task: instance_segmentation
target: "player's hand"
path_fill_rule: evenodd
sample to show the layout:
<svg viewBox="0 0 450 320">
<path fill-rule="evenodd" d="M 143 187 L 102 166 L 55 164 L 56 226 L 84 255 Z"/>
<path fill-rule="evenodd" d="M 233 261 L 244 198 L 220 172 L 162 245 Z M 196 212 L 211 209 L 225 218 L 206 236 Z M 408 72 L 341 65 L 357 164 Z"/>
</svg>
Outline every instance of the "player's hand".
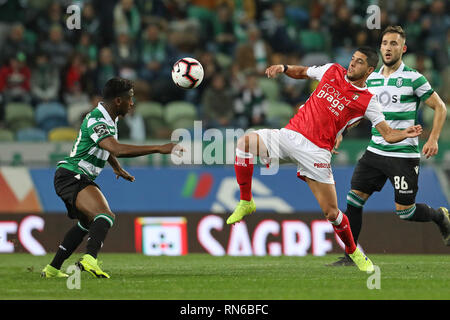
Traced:
<svg viewBox="0 0 450 320">
<path fill-rule="evenodd" d="M 269 67 L 268 67 L 265 72 L 268 78 L 273 78 L 279 73 L 283 73 L 283 65 L 273 65 Z"/>
<path fill-rule="evenodd" d="M 419 136 L 422 132 L 422 126 L 420 125 L 414 125 L 416 126 L 412 126 L 405 129 L 404 132 L 406 136 L 406 138 L 413 138 Z"/>
<path fill-rule="evenodd" d="M 429 139 L 424 145 L 422 151 L 423 155 L 426 156 L 427 159 L 431 157 L 436 155 L 438 152 L 438 143 L 437 141 L 433 139 Z"/>
<path fill-rule="evenodd" d="M 116 174 L 116 179 L 120 179 L 118 178 L 121 177 L 126 180 L 132 182 L 136 181 L 135 180 L 135 177 L 130 174 L 125 170 L 121 168 L 119 169 L 114 169 L 114 173 Z"/>
<path fill-rule="evenodd" d="M 331 152 L 333 154 L 339 154 L 339 152 L 337 150 L 339 147 L 343 139 L 343 137 L 341 133 L 336 139 L 335 144 Z"/>
<path fill-rule="evenodd" d="M 178 156 L 179 157 L 181 157 L 183 153 L 184 152 L 186 151 L 183 147 L 177 144 L 171 143 L 167 143 L 169 144 L 162 145 L 160 148 L 160 153 L 163 154 L 170 154 L 172 153 Z"/>
</svg>

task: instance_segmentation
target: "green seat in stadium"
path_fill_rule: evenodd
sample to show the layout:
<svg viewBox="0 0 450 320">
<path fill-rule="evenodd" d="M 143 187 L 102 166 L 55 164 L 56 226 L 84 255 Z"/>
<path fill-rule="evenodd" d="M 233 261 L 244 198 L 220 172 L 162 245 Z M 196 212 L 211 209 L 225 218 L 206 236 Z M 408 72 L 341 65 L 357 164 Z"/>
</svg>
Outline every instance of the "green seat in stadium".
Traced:
<svg viewBox="0 0 450 320">
<path fill-rule="evenodd" d="M 270 101 L 268 104 L 267 120 L 269 124 L 275 128 L 283 127 L 287 124 L 294 114 L 293 108 L 287 103 L 279 101 Z"/>
<path fill-rule="evenodd" d="M 3 142 L 7 142 L 14 141 L 14 133 L 11 131 L 7 129 L 4 129 L 0 128 L 0 141 Z"/>
<path fill-rule="evenodd" d="M 164 118 L 168 125 L 173 129 L 181 128 L 185 128 L 189 129 L 194 127 L 194 122 L 198 116 L 196 107 L 192 103 L 181 101 L 175 101 L 167 104 L 165 108 Z"/>
<path fill-rule="evenodd" d="M 25 128 L 34 127 L 34 111 L 30 104 L 22 103 L 13 103 L 8 103 L 5 108 L 5 120 L 7 127 L 11 130 L 15 132 L 21 129 Z"/>
<path fill-rule="evenodd" d="M 144 101 L 138 103 L 136 107 L 136 113 L 140 114 L 143 118 L 145 123 L 146 134 L 147 138 L 155 138 L 160 130 L 166 127 L 166 123 L 164 119 L 164 106 L 157 102 Z"/>
<path fill-rule="evenodd" d="M 279 99 L 280 94 L 280 90 L 279 83 L 275 80 L 277 79 L 260 78 L 258 81 L 260 87 L 263 92 L 268 100 L 275 101 Z"/>
</svg>

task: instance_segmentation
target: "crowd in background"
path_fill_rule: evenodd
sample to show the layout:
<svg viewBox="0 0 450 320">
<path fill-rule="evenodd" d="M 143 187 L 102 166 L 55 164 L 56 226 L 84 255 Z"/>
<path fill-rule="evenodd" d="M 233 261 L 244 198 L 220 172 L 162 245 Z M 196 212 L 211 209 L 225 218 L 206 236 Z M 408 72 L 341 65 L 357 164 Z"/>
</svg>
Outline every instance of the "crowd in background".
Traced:
<svg viewBox="0 0 450 320">
<path fill-rule="evenodd" d="M 101 89 L 108 78 L 119 76 L 134 80 L 136 105 L 142 101 L 155 101 L 164 105 L 172 101 L 184 100 L 194 104 L 206 127 L 249 127 L 270 125 L 266 119 L 268 99 L 259 81 L 263 77 L 266 67 L 272 64 L 318 65 L 334 61 L 347 67 L 353 52 L 357 47 L 365 45 L 379 47 L 381 31 L 388 25 L 401 25 L 407 33 L 408 52 L 404 58 L 405 62 L 423 74 L 448 105 L 450 101 L 449 73 L 450 27 L 449 4 L 442 0 L 407 1 L 375 1 L 381 9 L 381 28 L 370 30 L 366 27 L 367 7 L 374 1 L 334 0 L 290 0 L 283 1 L 253 0 L 98 0 L 62 1 L 0 0 L 0 127 L 4 125 L 4 106 L 13 101 L 25 102 L 35 106 L 42 102 L 57 101 L 66 106 L 82 102 L 95 106 L 101 98 Z M 194 57 L 202 63 L 205 73 L 202 84 L 194 90 L 181 90 L 172 83 L 171 70 L 173 63 L 183 57 Z M 293 109 L 303 103 L 314 89 L 314 81 L 296 80 L 281 76 L 274 80 L 279 86 L 279 99 L 291 105 Z M 74 4 L 81 8 L 81 28 L 73 31 L 67 27 L 67 7 Z M 363 125 L 352 134 L 365 135 L 368 131 Z"/>
</svg>

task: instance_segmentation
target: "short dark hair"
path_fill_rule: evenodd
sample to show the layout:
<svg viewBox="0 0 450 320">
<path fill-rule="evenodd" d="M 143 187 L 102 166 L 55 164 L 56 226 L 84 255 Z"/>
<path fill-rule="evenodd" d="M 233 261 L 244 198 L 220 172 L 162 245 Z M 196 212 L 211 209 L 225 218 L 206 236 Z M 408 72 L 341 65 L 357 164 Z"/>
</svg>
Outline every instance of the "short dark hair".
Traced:
<svg viewBox="0 0 450 320">
<path fill-rule="evenodd" d="M 385 34 L 390 33 L 396 33 L 400 35 L 402 39 L 404 39 L 406 42 L 406 34 L 404 30 L 403 30 L 401 26 L 389 26 L 385 28 L 381 35 L 381 39 L 383 38 Z"/>
<path fill-rule="evenodd" d="M 115 98 L 123 95 L 133 88 L 133 82 L 130 80 L 118 77 L 115 77 L 107 81 L 103 89 L 102 95 L 104 99 L 113 99 Z"/>
<path fill-rule="evenodd" d="M 368 46 L 364 46 L 359 48 L 355 51 L 358 51 L 366 55 L 368 64 L 370 68 L 371 67 L 376 68 L 378 64 L 379 60 L 378 54 L 376 50 L 373 48 Z"/>
</svg>

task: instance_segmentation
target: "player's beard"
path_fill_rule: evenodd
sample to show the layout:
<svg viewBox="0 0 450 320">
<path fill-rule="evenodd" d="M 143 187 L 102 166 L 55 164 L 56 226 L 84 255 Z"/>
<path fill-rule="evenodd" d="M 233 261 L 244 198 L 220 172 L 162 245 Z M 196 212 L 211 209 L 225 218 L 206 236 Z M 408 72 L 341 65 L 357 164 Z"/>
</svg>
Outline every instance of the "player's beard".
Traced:
<svg viewBox="0 0 450 320">
<path fill-rule="evenodd" d="M 400 56 L 396 58 L 391 59 L 391 61 L 387 62 L 385 60 L 384 56 L 382 57 L 383 63 L 383 64 L 389 67 L 393 66 L 394 65 L 399 61 L 401 57 Z"/>
</svg>

